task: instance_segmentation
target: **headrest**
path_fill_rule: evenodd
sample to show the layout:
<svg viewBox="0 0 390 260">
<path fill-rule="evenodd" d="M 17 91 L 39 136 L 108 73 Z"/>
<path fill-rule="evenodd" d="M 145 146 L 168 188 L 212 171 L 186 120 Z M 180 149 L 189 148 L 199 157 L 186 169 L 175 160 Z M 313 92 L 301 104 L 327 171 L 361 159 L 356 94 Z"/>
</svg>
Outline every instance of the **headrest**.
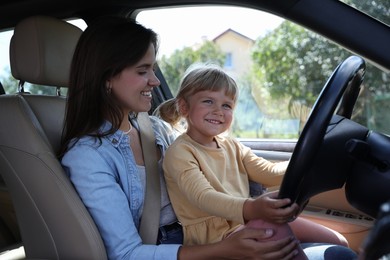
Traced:
<svg viewBox="0 0 390 260">
<path fill-rule="evenodd" d="M 10 64 L 13 77 L 19 80 L 35 84 L 60 87 L 67 87 L 68 85 L 71 63 L 74 51 L 82 30 L 71 24 L 55 18 L 42 16 L 34 16 L 22 20 L 15 28 L 10 44 Z"/>
</svg>

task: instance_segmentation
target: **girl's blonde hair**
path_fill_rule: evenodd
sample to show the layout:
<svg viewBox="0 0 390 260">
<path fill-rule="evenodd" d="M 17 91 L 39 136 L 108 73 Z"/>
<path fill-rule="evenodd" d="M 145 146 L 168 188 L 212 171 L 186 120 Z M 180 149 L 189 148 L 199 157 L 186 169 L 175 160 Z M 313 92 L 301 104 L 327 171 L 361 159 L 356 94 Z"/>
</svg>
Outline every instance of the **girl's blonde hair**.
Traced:
<svg viewBox="0 0 390 260">
<path fill-rule="evenodd" d="M 233 99 L 235 103 L 238 97 L 238 88 L 236 83 L 232 77 L 231 77 L 218 66 L 214 64 L 194 64 L 187 69 L 185 74 L 181 81 L 179 90 L 176 97 L 168 100 L 159 105 L 154 112 L 154 114 L 172 125 L 177 125 L 180 121 L 181 117 L 178 106 L 178 100 L 182 99 L 186 102 L 188 102 L 188 98 L 198 92 L 207 90 L 210 91 L 218 91 L 225 89 L 227 95 Z"/>
</svg>

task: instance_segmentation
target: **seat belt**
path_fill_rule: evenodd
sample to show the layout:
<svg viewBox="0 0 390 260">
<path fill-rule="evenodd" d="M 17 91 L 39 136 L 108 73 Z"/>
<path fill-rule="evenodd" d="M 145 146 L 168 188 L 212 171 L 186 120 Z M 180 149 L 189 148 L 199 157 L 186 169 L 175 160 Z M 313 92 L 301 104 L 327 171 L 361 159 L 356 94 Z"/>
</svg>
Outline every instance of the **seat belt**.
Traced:
<svg viewBox="0 0 390 260">
<path fill-rule="evenodd" d="M 138 113 L 137 120 L 140 131 L 141 143 L 145 165 L 146 173 L 146 189 L 144 205 L 140 225 L 140 235 L 144 244 L 156 244 L 159 227 L 161 203 L 161 195 L 160 178 L 158 170 L 158 162 L 155 138 L 155 136 L 149 116 L 147 112 Z"/>
</svg>

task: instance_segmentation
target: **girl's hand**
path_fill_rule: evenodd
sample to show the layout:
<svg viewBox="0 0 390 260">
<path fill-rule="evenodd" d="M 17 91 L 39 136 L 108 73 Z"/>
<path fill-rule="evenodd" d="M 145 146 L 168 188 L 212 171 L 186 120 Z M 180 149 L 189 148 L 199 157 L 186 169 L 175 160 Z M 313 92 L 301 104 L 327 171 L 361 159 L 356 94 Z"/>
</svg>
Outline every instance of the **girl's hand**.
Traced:
<svg viewBox="0 0 390 260">
<path fill-rule="evenodd" d="M 244 219 L 247 221 L 255 219 L 261 219 L 269 222 L 281 224 L 289 221 L 294 218 L 297 213 L 299 209 L 298 205 L 295 203 L 287 207 L 291 203 L 289 198 L 281 199 L 277 199 L 278 191 L 266 193 L 255 199 L 249 199 L 245 202 L 243 212 Z"/>
</svg>

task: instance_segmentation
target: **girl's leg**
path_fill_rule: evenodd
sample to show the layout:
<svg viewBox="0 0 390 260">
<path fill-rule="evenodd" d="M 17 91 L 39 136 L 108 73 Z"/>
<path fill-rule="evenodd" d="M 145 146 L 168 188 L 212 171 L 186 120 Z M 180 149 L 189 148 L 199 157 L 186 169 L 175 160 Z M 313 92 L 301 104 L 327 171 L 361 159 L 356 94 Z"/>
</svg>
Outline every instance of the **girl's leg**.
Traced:
<svg viewBox="0 0 390 260">
<path fill-rule="evenodd" d="M 305 219 L 299 216 L 298 218 L 289 224 L 293 232 L 299 241 L 303 243 L 325 243 L 345 246 L 348 247 L 348 242 L 346 238 L 342 234 L 324 226 L 309 220 Z"/>
<path fill-rule="evenodd" d="M 275 234 L 267 240 L 278 240 L 284 238 L 288 236 L 294 236 L 294 234 L 288 224 L 275 224 L 266 222 L 262 220 L 251 220 L 246 224 L 241 226 L 234 231 L 235 232 L 242 229 L 247 228 L 253 228 L 260 229 L 269 228 L 274 230 Z M 292 259 L 297 260 L 306 260 L 308 259 L 305 254 L 301 246 L 298 246 L 298 254 Z"/>
</svg>

